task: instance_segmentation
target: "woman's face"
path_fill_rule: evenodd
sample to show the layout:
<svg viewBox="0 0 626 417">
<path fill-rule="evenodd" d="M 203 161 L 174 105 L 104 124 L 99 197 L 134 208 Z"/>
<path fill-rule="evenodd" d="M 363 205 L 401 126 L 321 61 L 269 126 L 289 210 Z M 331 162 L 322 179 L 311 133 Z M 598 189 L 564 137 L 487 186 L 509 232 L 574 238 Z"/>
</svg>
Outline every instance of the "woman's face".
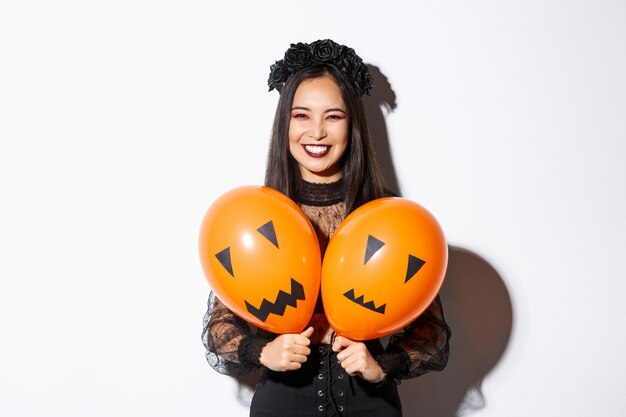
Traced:
<svg viewBox="0 0 626 417">
<path fill-rule="evenodd" d="M 302 178 L 306 181 L 320 183 L 337 181 L 342 177 L 341 164 L 341 159 L 348 145 L 349 137 L 349 119 L 346 106 L 342 97 L 340 89 L 332 77 L 328 76 L 324 76 L 302 81 L 296 90 L 291 110 L 289 129 L 289 148 L 291 154 L 298 164 Z"/>
</svg>

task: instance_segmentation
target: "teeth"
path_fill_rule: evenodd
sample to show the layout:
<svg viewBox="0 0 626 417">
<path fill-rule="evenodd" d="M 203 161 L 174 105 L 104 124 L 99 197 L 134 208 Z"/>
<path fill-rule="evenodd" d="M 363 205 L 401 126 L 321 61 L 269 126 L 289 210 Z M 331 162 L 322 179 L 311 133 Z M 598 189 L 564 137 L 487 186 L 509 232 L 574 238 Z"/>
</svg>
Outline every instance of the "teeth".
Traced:
<svg viewBox="0 0 626 417">
<path fill-rule="evenodd" d="M 328 147 L 329 146 L 311 145 L 305 145 L 305 149 L 309 152 L 315 154 L 322 154 L 327 151 Z"/>
</svg>

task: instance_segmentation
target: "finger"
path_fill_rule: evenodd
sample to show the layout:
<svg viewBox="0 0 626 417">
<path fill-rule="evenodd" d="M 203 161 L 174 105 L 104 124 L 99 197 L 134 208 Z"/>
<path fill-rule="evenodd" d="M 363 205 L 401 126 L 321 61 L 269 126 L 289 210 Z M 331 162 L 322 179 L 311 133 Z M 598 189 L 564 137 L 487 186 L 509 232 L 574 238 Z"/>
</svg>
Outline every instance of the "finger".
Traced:
<svg viewBox="0 0 626 417">
<path fill-rule="evenodd" d="M 291 350 L 292 350 L 292 353 L 305 356 L 306 357 L 308 357 L 310 355 L 311 351 L 307 346 L 298 345 L 294 345 Z"/>
<path fill-rule="evenodd" d="M 343 361 L 341 363 L 342 368 L 351 376 L 357 375 L 362 376 L 367 370 L 369 365 L 367 360 L 358 352 L 354 352 L 354 354 L 350 355 Z"/>
<path fill-rule="evenodd" d="M 313 334 L 314 330 L 314 327 L 310 327 L 306 329 L 306 330 L 299 334 L 294 334 L 292 339 L 293 343 L 295 343 L 299 345 L 307 346 L 311 343 L 309 338 Z"/>
<path fill-rule="evenodd" d="M 295 353 L 291 355 L 290 356 L 290 362 L 295 363 L 293 362 L 301 364 L 306 362 L 308 358 L 306 355 L 295 354 Z"/>
<path fill-rule="evenodd" d="M 358 367 L 354 364 L 351 365 L 343 369 L 349 376 L 353 376 L 360 375 L 361 373 Z"/>
<path fill-rule="evenodd" d="M 307 361 L 307 357 L 303 355 L 296 354 L 289 352 L 285 352 L 280 359 L 277 360 L 274 365 L 273 370 L 284 371 L 291 370 L 300 369 L 301 365 Z"/>
<path fill-rule="evenodd" d="M 351 355 L 349 351 L 344 350 L 339 354 L 346 354 L 341 358 L 337 356 L 343 369 L 347 371 L 355 367 L 359 360 L 357 356 L 353 354 L 352 353 Z"/>
<path fill-rule="evenodd" d="M 308 339 L 311 337 L 314 331 L 314 328 L 311 326 L 307 328 L 307 329 L 300 333 L 301 336 L 303 336 Z"/>
<path fill-rule="evenodd" d="M 359 354 L 359 347 L 360 343 L 358 342 L 351 341 L 348 339 L 350 343 L 349 345 L 343 348 L 342 349 L 338 354 L 337 352 L 337 357 L 339 361 L 343 361 L 352 356 L 355 356 Z"/>
<path fill-rule="evenodd" d="M 332 350 L 335 352 L 338 352 L 350 346 L 356 342 L 342 336 L 337 336 L 332 346 Z"/>
<path fill-rule="evenodd" d="M 295 362 L 290 362 L 284 366 L 283 370 L 286 371 L 292 371 L 300 369 L 302 367 L 302 363 L 293 361 Z"/>
</svg>

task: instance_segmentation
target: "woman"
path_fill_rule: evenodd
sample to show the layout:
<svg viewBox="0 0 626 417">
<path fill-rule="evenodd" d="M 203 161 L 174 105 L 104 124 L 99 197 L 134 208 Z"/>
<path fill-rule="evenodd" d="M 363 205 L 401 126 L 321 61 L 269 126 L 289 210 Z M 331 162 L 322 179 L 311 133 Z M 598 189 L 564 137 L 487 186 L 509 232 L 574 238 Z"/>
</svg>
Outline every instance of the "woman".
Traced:
<svg viewBox="0 0 626 417">
<path fill-rule="evenodd" d="M 385 349 L 379 340 L 356 342 L 334 334 L 325 317 L 320 299 L 309 325 L 301 334 L 275 335 L 252 327 L 231 312 L 212 294 L 202 333 L 209 363 L 221 373 L 237 376 L 262 367 L 263 373 L 251 404 L 251 416 L 402 416 L 395 381 L 418 376 L 429 371 L 443 369 L 447 361 L 450 331 L 444 319 L 440 301 L 436 299 L 426 312 L 402 331 L 392 335 Z M 315 227 L 323 254 L 332 234 L 347 214 L 366 202 L 386 195 L 372 149 L 361 100 L 372 89 L 372 80 L 365 65 L 352 49 L 329 40 L 292 44 L 284 58 L 272 65 L 268 85 L 280 92 L 268 157 L 265 184 L 285 194 L 298 203 Z"/>
</svg>

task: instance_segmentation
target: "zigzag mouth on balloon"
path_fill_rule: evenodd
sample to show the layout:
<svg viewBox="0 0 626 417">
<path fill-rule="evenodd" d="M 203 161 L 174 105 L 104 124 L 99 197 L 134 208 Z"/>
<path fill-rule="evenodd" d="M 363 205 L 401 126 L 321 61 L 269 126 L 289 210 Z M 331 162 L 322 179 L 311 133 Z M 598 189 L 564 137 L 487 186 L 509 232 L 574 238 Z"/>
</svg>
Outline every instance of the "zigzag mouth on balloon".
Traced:
<svg viewBox="0 0 626 417">
<path fill-rule="evenodd" d="M 283 316 L 287 306 L 296 307 L 298 300 L 305 300 L 304 286 L 291 277 L 291 288 L 290 293 L 280 290 L 274 302 L 263 299 L 259 308 L 253 306 L 248 301 L 244 300 L 249 313 L 263 322 L 264 322 L 271 313 L 279 316 Z"/>
<path fill-rule="evenodd" d="M 360 295 L 359 297 L 355 297 L 354 289 L 352 289 L 343 294 L 343 295 L 351 301 L 367 309 L 377 313 L 383 314 L 385 313 L 386 303 L 382 305 L 377 308 L 373 301 L 364 302 L 364 295 Z"/>
</svg>

